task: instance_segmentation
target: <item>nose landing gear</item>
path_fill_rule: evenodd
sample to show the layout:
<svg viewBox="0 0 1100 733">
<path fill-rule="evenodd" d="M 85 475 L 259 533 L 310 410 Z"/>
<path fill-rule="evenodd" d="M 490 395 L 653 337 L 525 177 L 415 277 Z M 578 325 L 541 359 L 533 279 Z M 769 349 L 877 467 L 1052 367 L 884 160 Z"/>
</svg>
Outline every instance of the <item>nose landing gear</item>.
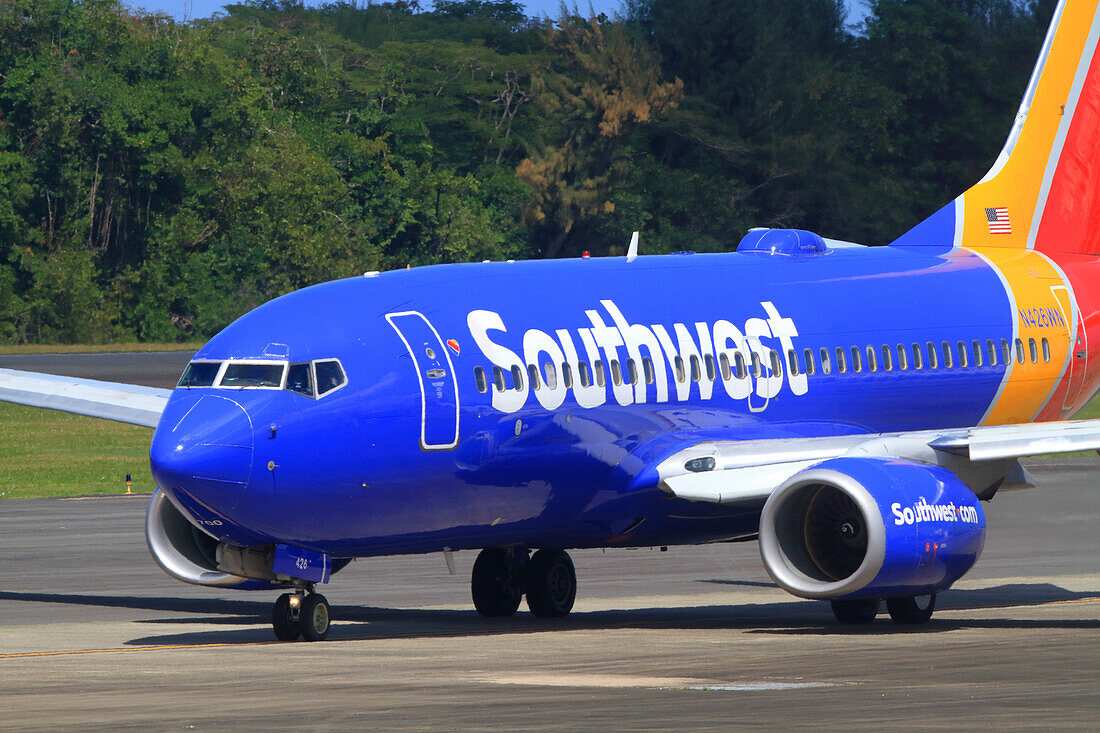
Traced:
<svg viewBox="0 0 1100 733">
<path fill-rule="evenodd" d="M 308 641 L 321 641 L 327 637 L 331 621 L 328 603 L 324 596 L 309 589 L 308 595 L 302 590 L 281 595 L 275 602 L 272 612 L 272 623 L 275 635 L 280 641 L 292 641 L 300 636 Z"/>
</svg>

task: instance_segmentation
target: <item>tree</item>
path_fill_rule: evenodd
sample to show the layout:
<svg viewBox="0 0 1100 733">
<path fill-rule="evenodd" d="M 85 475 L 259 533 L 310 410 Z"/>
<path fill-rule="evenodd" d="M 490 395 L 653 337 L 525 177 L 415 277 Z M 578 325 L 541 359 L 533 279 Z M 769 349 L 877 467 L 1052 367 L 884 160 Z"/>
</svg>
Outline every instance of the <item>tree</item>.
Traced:
<svg viewBox="0 0 1100 733">
<path fill-rule="evenodd" d="M 547 44 L 553 54 L 550 68 L 536 79 L 534 90 L 536 100 L 554 126 L 517 167 L 517 176 L 532 188 L 532 200 L 525 209 L 525 219 L 547 233 L 542 253 L 546 258 L 559 256 L 567 238 L 584 219 L 614 211 L 610 193 L 629 168 L 629 151 L 623 147 L 632 132 L 676 105 L 683 93 L 682 81 L 661 82 L 659 63 L 647 47 L 632 42 L 620 24 L 612 23 L 602 16 L 587 19 L 563 14 L 556 28 L 548 30 Z"/>
</svg>

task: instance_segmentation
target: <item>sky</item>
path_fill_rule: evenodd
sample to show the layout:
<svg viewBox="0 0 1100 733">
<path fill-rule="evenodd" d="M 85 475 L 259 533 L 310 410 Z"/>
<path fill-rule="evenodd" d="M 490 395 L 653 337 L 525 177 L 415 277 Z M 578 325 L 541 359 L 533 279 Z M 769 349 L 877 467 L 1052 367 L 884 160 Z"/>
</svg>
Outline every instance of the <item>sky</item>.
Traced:
<svg viewBox="0 0 1100 733">
<path fill-rule="evenodd" d="M 232 3 L 236 0 L 123 0 L 127 5 L 143 8 L 150 11 L 163 11 L 179 20 L 205 18 L 220 10 L 223 5 Z M 561 0 L 528 0 L 524 5 L 529 16 L 556 16 Z M 612 16 L 621 4 L 620 0 L 569 0 L 570 5 L 576 4 L 583 10 L 587 10 L 589 3 L 597 13 L 602 12 Z M 846 0 L 849 7 L 849 22 L 858 22 L 866 13 L 859 0 Z M 307 5 L 321 5 L 320 0 L 306 0 Z M 432 0 L 421 0 L 421 6 L 430 7 Z"/>
</svg>

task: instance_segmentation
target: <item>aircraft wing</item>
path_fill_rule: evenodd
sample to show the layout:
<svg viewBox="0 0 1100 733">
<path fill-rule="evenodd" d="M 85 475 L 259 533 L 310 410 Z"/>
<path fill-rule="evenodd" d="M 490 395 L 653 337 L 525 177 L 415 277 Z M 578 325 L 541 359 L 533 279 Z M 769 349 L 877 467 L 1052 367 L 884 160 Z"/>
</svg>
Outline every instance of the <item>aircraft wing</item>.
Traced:
<svg viewBox="0 0 1100 733">
<path fill-rule="evenodd" d="M 778 486 L 800 471 L 821 461 L 846 455 L 895 457 L 942 465 L 955 469 L 963 466 L 980 469 L 983 462 L 1007 461 L 1026 456 L 1100 449 L 1100 419 L 992 426 L 944 430 L 812 438 L 704 442 L 676 452 L 657 466 L 660 488 L 676 497 L 694 501 L 762 504 Z M 1006 471 L 1007 488 L 1033 485 L 1027 471 L 1016 465 Z"/>
<path fill-rule="evenodd" d="M 0 401 L 4 401 L 86 415 L 149 427 L 156 427 L 171 392 L 167 389 L 37 373 L 6 369 L 0 369 Z"/>
</svg>

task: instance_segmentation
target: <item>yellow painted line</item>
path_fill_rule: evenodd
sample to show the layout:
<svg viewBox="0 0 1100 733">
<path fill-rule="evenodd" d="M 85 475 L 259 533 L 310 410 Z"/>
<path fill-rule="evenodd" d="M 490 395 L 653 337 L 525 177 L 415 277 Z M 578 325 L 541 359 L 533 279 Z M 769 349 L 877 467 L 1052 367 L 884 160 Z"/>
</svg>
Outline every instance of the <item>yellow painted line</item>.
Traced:
<svg viewBox="0 0 1100 733">
<path fill-rule="evenodd" d="M 290 643 L 273 640 L 271 641 L 210 643 L 198 644 L 164 645 L 160 646 L 72 650 L 62 650 L 0 654 L 0 659 L 57 656 L 125 652 L 135 652 L 226 647 L 251 646 Z"/>
<path fill-rule="evenodd" d="M 1042 605 L 1070 604 L 1083 603 L 1089 603 L 1100 602 L 1100 597 L 1092 597 L 1094 598 L 1074 599 L 1054 601 Z"/>
</svg>

